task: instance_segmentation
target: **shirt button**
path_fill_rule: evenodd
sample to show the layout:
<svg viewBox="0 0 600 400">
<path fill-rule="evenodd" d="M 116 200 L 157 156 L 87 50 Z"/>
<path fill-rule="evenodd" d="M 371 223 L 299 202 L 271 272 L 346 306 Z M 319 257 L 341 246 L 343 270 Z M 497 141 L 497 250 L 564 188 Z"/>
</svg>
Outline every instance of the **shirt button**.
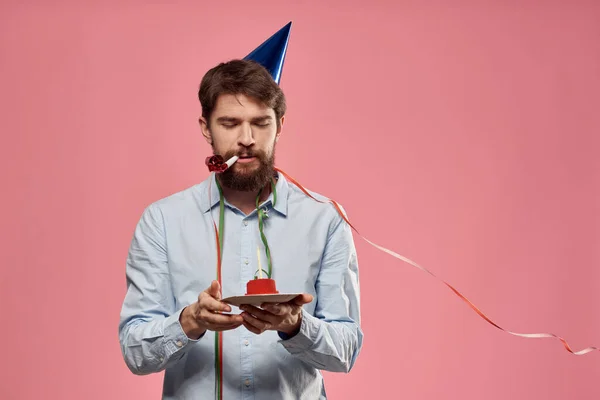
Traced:
<svg viewBox="0 0 600 400">
<path fill-rule="evenodd" d="M 250 344 L 248 340 L 244 340 L 244 344 L 245 346 L 249 346 L 249 344 Z"/>
<path fill-rule="evenodd" d="M 247 266 L 249 264 L 249 260 L 247 259 L 246 258 L 244 262 Z"/>
<path fill-rule="evenodd" d="M 245 386 L 248 387 L 250 386 L 250 381 L 251 380 L 247 379 L 244 381 Z"/>
<path fill-rule="evenodd" d="M 246 226 L 248 225 L 248 221 L 244 221 L 243 223 L 245 227 Z"/>
<path fill-rule="evenodd" d="M 177 341 L 176 344 L 178 347 L 182 347 L 183 343 L 181 341 Z"/>
</svg>

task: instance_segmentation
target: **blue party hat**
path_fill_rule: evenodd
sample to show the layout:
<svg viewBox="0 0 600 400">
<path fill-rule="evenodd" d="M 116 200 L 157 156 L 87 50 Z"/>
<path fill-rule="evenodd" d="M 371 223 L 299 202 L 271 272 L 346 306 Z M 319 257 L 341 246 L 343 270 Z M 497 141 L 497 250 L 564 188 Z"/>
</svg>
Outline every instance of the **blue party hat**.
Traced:
<svg viewBox="0 0 600 400">
<path fill-rule="evenodd" d="M 259 63 L 267 69 L 277 84 L 279 84 L 282 72 L 287 49 L 289 40 L 292 22 L 290 22 L 269 38 L 244 58 L 246 60 L 251 60 Z"/>
</svg>

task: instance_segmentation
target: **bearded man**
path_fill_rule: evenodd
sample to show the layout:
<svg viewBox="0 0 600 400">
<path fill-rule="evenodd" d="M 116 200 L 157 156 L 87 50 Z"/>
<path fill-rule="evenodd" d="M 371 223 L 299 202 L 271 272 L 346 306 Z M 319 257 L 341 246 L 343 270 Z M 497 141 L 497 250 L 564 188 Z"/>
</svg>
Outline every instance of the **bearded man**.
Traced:
<svg viewBox="0 0 600 400">
<path fill-rule="evenodd" d="M 150 204 L 144 211 L 135 229 L 126 264 L 127 289 L 121 313 L 119 334 L 124 360 L 133 373 L 143 375 L 164 371 L 163 399 L 326 399 L 326 393 L 321 371 L 350 372 L 362 347 L 363 334 L 360 325 L 358 265 L 351 229 L 324 196 L 310 192 L 320 202 L 310 198 L 274 168 L 276 144 L 282 135 L 286 109 L 285 96 L 270 72 L 257 61 L 242 59 L 219 64 L 206 73 L 200 85 L 199 98 L 202 108 L 199 128 L 215 154 L 227 159 L 238 155 L 238 161 L 223 173 L 215 174 L 198 184 Z M 277 290 L 283 293 L 303 293 L 287 303 L 232 306 L 222 301 L 225 297 L 242 295 L 259 268 L 257 250 L 264 255 L 267 244 Z M 215 244 L 215 221 L 219 221 L 222 249 Z M 214 266 L 220 265 L 219 278 Z M 219 354 L 215 343 L 222 346 Z"/>
</svg>

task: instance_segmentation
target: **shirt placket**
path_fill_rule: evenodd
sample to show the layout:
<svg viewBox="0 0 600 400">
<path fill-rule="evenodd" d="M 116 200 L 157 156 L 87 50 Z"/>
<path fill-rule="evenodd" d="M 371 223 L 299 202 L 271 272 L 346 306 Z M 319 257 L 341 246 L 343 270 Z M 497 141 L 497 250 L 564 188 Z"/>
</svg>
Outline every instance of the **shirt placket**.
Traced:
<svg viewBox="0 0 600 400">
<path fill-rule="evenodd" d="M 249 217 L 245 217 L 242 222 L 241 233 L 241 249 L 240 253 L 241 257 L 240 264 L 241 265 L 240 272 L 240 293 L 246 293 L 246 283 L 253 278 L 253 269 L 256 262 L 252 256 L 254 247 L 253 232 L 254 221 Z M 242 328 L 240 338 L 241 369 L 242 389 L 242 399 L 247 400 L 254 399 L 254 380 L 252 362 L 252 333 Z"/>
</svg>

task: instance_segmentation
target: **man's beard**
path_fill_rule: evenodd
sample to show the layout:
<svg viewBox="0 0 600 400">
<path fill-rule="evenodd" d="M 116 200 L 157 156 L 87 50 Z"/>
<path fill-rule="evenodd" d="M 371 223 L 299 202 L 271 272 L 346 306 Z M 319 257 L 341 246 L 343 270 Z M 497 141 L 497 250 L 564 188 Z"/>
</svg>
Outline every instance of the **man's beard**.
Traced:
<svg viewBox="0 0 600 400">
<path fill-rule="evenodd" d="M 224 172 L 219 174 L 220 181 L 222 185 L 231 189 L 239 191 L 256 191 L 263 188 L 273 179 L 275 171 L 274 168 L 274 160 L 275 150 L 274 147 L 270 157 L 263 151 L 259 150 L 235 151 L 229 151 L 222 155 L 225 160 L 227 160 L 235 155 L 242 154 L 247 157 L 255 157 L 260 165 L 250 173 L 247 169 L 256 167 L 236 162 Z"/>
</svg>

